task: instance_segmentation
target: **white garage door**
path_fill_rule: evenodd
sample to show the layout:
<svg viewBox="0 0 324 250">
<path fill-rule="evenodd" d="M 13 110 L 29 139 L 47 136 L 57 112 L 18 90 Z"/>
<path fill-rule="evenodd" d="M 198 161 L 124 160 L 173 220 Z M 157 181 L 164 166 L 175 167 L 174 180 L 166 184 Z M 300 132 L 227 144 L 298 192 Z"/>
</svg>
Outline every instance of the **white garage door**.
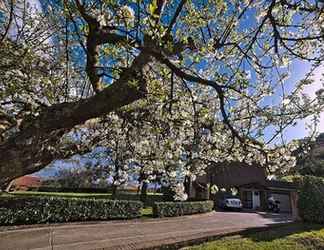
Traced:
<svg viewBox="0 0 324 250">
<path fill-rule="evenodd" d="M 272 195 L 276 201 L 277 200 L 280 201 L 280 211 L 283 212 L 291 212 L 291 209 L 290 198 L 288 194 L 282 194 L 272 193 Z"/>
</svg>

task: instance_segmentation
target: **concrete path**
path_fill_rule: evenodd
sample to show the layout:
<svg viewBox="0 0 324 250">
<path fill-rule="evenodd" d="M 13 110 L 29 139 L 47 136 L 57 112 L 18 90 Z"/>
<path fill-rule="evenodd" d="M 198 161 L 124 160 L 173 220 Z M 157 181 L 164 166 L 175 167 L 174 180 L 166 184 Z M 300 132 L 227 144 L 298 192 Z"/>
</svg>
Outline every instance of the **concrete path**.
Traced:
<svg viewBox="0 0 324 250">
<path fill-rule="evenodd" d="M 0 235 L 0 250 L 6 250 L 17 249 L 21 250 L 25 249 L 50 250 L 65 250 L 112 249 L 138 249 L 156 247 L 162 245 L 168 244 L 234 232 L 250 228 L 268 226 L 278 223 L 284 223 L 291 222 L 290 216 L 285 215 L 258 213 L 212 212 L 206 214 L 164 219 L 156 219 L 125 221 L 116 221 L 85 224 L 80 223 L 35 227 L 20 229 L 15 229 L 1 228 Z"/>
</svg>

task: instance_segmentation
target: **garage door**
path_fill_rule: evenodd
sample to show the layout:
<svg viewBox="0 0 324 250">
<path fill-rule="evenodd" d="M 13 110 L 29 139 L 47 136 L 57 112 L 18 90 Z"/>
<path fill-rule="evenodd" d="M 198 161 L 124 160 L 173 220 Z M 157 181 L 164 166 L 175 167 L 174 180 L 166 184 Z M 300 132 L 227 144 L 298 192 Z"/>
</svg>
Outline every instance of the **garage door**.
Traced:
<svg viewBox="0 0 324 250">
<path fill-rule="evenodd" d="M 283 212 L 291 212 L 291 207 L 290 198 L 288 194 L 284 194 L 272 193 L 272 195 L 276 201 L 277 200 L 280 201 L 280 211 Z"/>
</svg>

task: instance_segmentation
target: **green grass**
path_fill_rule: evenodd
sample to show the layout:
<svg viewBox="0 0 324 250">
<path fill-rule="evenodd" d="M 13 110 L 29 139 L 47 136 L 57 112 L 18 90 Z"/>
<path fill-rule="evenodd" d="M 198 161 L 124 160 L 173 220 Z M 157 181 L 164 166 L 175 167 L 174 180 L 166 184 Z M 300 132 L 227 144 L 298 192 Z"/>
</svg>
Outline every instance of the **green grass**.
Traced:
<svg viewBox="0 0 324 250">
<path fill-rule="evenodd" d="M 147 208 L 143 208 L 142 211 L 142 218 L 153 218 L 153 208 L 151 207 L 145 207 Z"/>
<path fill-rule="evenodd" d="M 265 231 L 254 233 L 243 233 L 239 235 L 229 236 L 207 243 L 184 249 L 191 250 L 309 250 L 324 249 L 324 225 L 304 224 L 300 223 L 288 224 L 290 225 L 279 226 Z"/>
</svg>

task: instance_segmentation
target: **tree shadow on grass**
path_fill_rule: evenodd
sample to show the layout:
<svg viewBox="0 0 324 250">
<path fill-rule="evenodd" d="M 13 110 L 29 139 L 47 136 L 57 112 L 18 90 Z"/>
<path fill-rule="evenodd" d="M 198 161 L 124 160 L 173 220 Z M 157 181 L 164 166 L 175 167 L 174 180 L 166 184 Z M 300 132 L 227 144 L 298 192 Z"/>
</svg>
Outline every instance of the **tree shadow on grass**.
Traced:
<svg viewBox="0 0 324 250">
<path fill-rule="evenodd" d="M 217 235 L 198 238 L 160 246 L 158 249 L 164 250 L 164 249 L 168 250 L 185 249 L 192 249 L 190 248 L 183 248 L 186 247 L 193 246 L 210 242 L 217 241 L 222 239 L 227 240 L 232 243 L 233 240 L 238 240 L 241 238 L 246 238 L 256 242 L 269 242 L 278 239 L 284 238 L 291 235 L 299 233 L 308 232 L 315 230 L 323 229 L 323 225 L 319 225 L 298 223 L 291 223 L 287 224 L 275 225 L 272 224 L 267 227 L 259 227 L 251 228 L 244 230 L 240 232 L 234 232 L 221 235 Z M 293 239 L 301 245 L 308 247 L 305 249 L 320 250 L 324 250 L 324 242 L 318 241 L 318 238 L 308 237 Z M 287 240 L 282 242 L 273 246 L 281 246 L 281 244 L 287 243 Z M 239 249 L 251 249 L 252 245 L 247 248 L 236 248 Z M 227 249 L 226 247 L 224 248 L 214 248 L 217 249 Z M 272 249 L 268 247 L 261 249 Z"/>
<path fill-rule="evenodd" d="M 242 237 L 245 237 L 250 239 L 256 242 L 265 241 L 272 241 L 277 239 L 281 239 L 294 234 L 298 234 L 306 232 L 316 231 L 324 228 L 324 225 L 300 223 L 302 222 L 298 223 L 290 223 L 282 225 L 274 225 L 276 226 L 271 225 L 270 228 L 266 229 L 267 228 L 260 229 L 262 228 L 256 229 L 258 228 L 251 229 L 244 231 L 241 233 Z M 304 239 L 309 241 L 312 239 L 311 238 L 304 236 L 306 237 L 300 237 L 301 242 Z M 324 234 L 323 236 L 323 241 L 324 239 Z"/>
</svg>

